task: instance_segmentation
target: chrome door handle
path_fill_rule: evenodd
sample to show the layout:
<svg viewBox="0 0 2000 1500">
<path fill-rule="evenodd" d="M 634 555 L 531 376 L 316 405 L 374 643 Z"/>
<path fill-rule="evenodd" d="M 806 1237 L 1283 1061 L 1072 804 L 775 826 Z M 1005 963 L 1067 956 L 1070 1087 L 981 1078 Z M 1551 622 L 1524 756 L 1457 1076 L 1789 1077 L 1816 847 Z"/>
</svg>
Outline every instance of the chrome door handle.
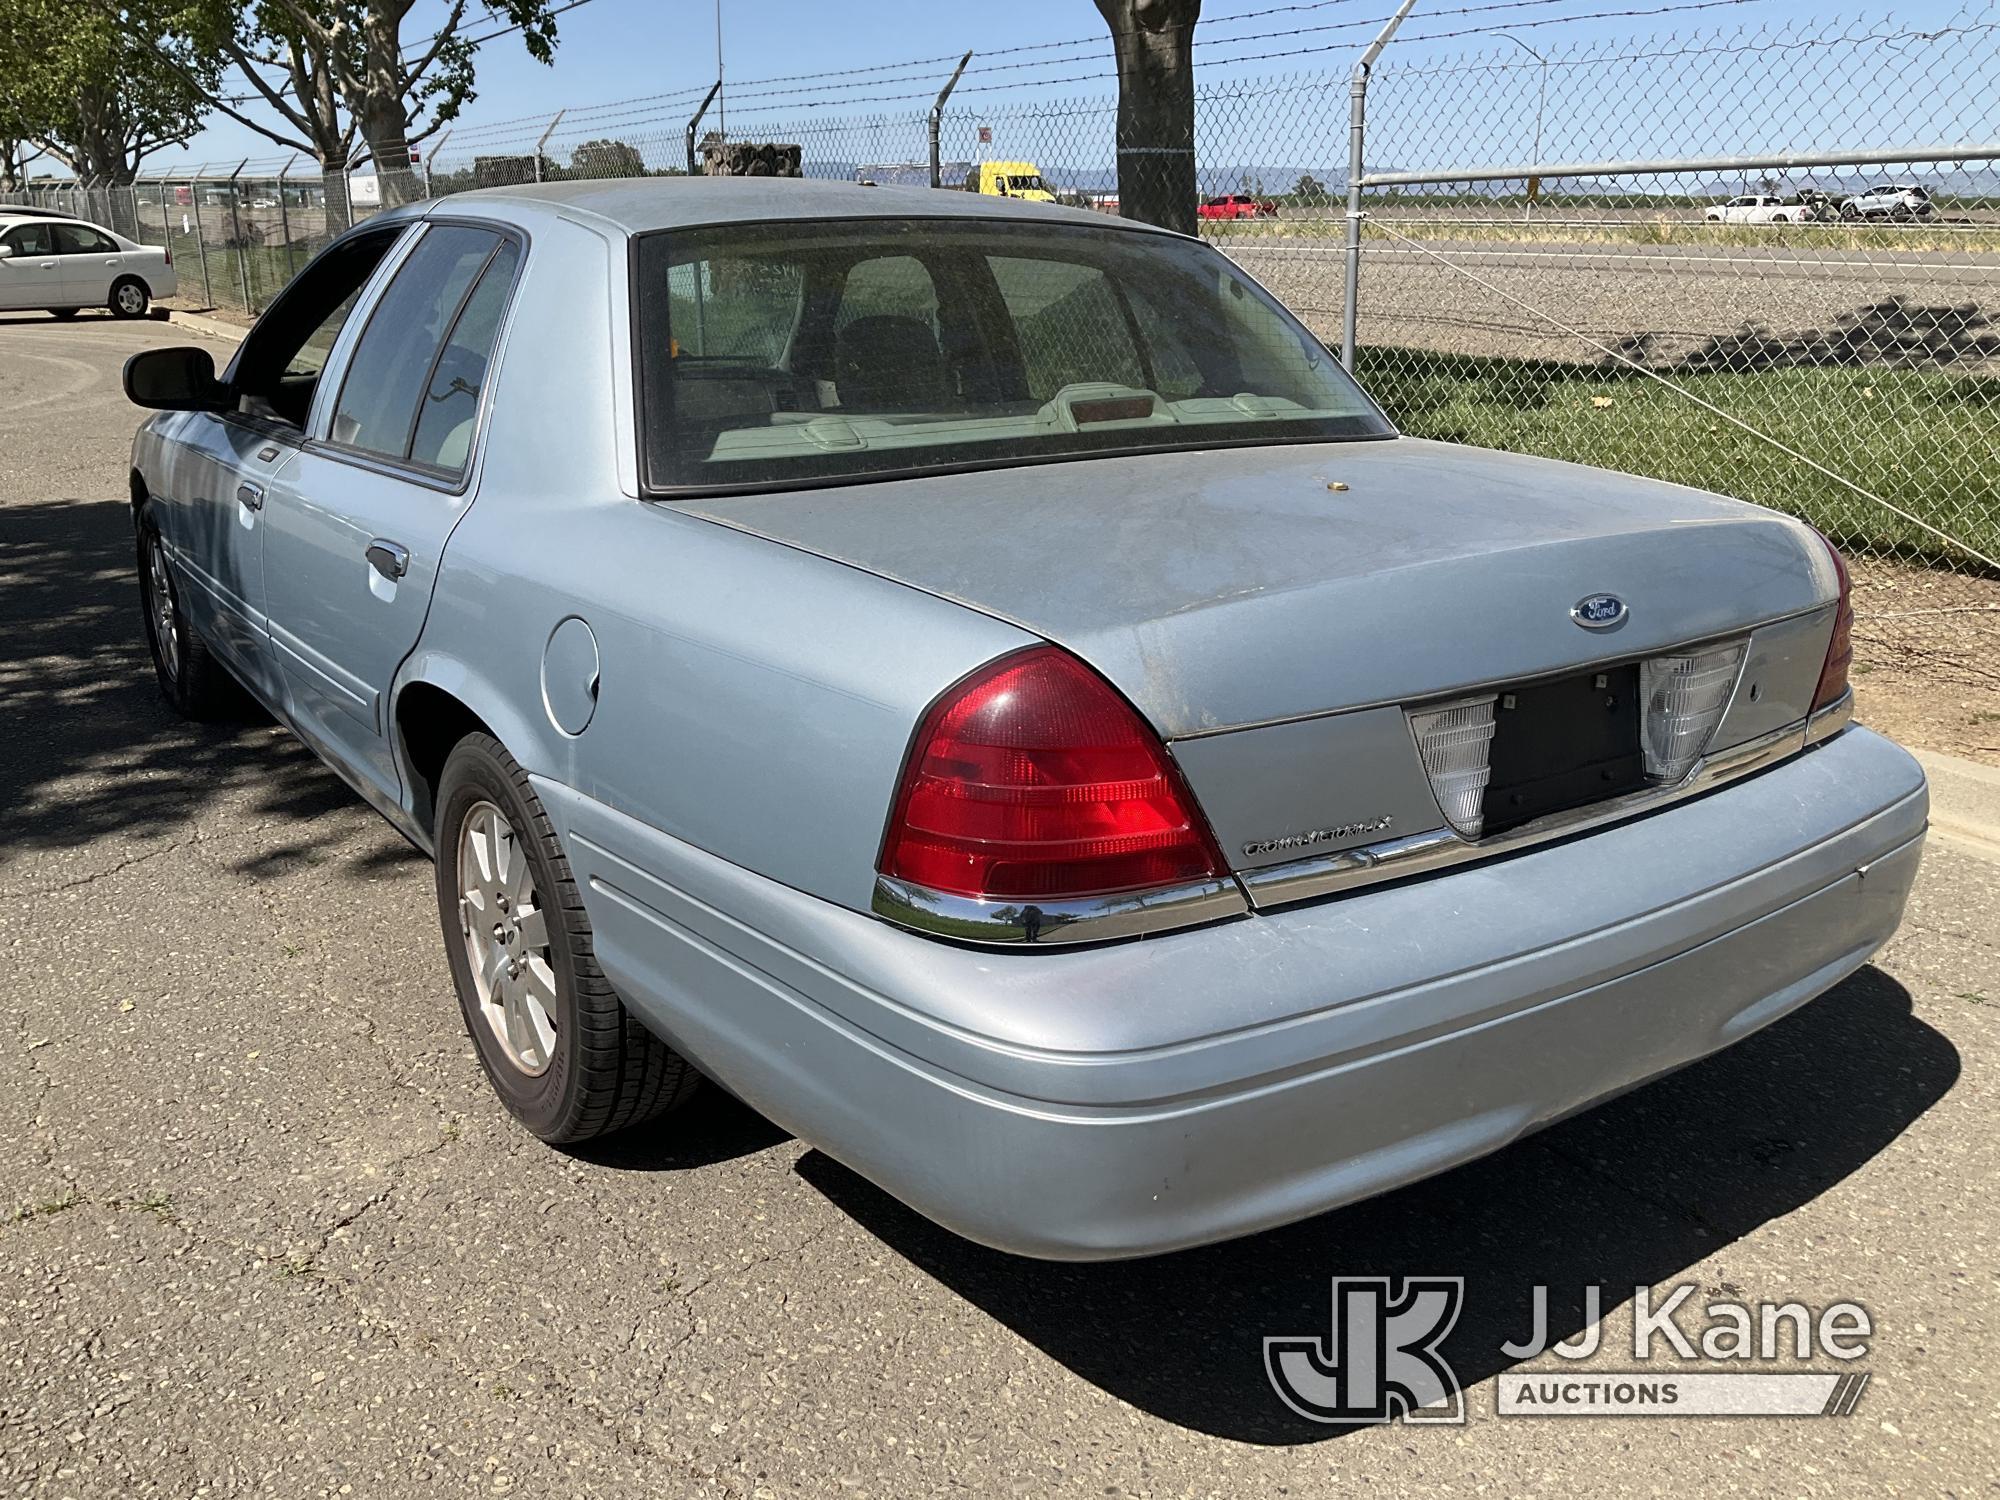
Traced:
<svg viewBox="0 0 2000 1500">
<path fill-rule="evenodd" d="M 264 503 L 264 490 L 262 486 L 248 481 L 239 484 L 236 494 L 239 503 L 251 510 L 261 510 Z"/>
<path fill-rule="evenodd" d="M 384 577 L 391 580 L 399 579 L 407 573 L 410 557 L 408 549 L 400 544 L 386 539 L 377 538 L 371 541 L 366 550 L 367 561 Z"/>
</svg>

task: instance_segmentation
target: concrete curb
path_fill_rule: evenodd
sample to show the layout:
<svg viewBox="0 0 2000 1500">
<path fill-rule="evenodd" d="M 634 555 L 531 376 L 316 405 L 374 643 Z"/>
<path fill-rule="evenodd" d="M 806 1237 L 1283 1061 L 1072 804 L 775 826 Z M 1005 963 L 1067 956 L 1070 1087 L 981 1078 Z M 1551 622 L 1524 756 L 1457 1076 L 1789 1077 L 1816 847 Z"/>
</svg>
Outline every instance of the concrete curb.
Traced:
<svg viewBox="0 0 2000 1500">
<path fill-rule="evenodd" d="M 233 343 L 240 343 L 248 330 L 198 314 L 179 310 L 168 310 L 168 320 L 170 324 L 200 335 L 224 340 Z"/>
<path fill-rule="evenodd" d="M 2000 863 L 2000 769 L 1966 759 L 1934 751 L 1916 750 L 1911 752 L 1924 768 L 1930 783 L 1932 830 L 1936 835 L 1966 851 Z"/>
</svg>

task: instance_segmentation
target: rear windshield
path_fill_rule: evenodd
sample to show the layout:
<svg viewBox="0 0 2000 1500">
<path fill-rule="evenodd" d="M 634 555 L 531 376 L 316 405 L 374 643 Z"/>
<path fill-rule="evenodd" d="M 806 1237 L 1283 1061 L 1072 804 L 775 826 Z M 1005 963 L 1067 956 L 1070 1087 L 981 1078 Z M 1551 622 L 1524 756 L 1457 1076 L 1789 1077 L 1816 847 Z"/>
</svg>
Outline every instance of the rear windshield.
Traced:
<svg viewBox="0 0 2000 1500">
<path fill-rule="evenodd" d="M 647 484 L 657 491 L 786 486 L 1091 455 L 1391 436 L 1391 427 L 1319 342 L 1220 254 L 1194 241 L 1112 228 L 876 219 L 800 225 L 741 225 L 647 236 L 636 247 Z"/>
</svg>

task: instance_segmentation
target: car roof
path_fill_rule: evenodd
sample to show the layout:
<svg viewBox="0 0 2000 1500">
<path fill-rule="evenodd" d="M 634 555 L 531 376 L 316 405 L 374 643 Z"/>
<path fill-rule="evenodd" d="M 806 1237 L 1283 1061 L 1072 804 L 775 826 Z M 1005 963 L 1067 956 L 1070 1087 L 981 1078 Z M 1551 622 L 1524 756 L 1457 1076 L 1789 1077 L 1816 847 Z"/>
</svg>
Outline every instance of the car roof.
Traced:
<svg viewBox="0 0 2000 1500">
<path fill-rule="evenodd" d="M 105 226 L 97 225 L 73 215 L 37 212 L 32 214 L 7 215 L 0 219 L 0 223 L 9 228 L 19 225 L 39 223 L 57 224 L 69 227 L 90 227 L 115 236 L 116 232 Z"/>
<path fill-rule="evenodd" d="M 412 205 L 411 212 L 424 215 L 482 211 L 500 218 L 530 220 L 541 213 L 594 218 L 632 235 L 673 228 L 782 221 L 937 218 L 1044 222 L 1105 227 L 1109 224 L 1147 232 L 1163 232 L 1141 224 L 1107 219 L 1102 213 L 949 189 L 873 187 L 842 179 L 731 177 L 681 177 L 645 179 L 611 179 L 479 189 Z"/>
</svg>

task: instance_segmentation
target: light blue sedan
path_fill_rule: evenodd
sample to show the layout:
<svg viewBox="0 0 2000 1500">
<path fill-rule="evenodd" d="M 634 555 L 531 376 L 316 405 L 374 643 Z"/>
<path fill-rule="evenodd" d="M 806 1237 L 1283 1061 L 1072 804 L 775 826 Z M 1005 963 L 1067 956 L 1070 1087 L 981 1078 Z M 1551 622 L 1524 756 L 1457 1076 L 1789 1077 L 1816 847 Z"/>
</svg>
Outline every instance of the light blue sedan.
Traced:
<svg viewBox="0 0 2000 1500">
<path fill-rule="evenodd" d="M 1274 1226 L 1436 1172 L 1754 1032 L 1853 972 L 1895 931 L 1918 864 L 1928 805 L 1919 767 L 1850 718 L 1848 589 L 1840 558 L 1809 526 L 1727 498 L 1602 471 L 1401 437 L 1296 320 L 1225 257 L 1191 239 L 1051 206 L 837 183 L 719 179 L 583 183 L 471 193 L 374 217 L 337 241 L 288 287 L 219 377 L 201 349 L 146 351 L 126 368 L 131 399 L 158 410 L 136 437 L 131 479 L 145 625 L 164 694 L 194 717 L 260 701 L 434 860 L 441 925 L 467 1027 L 501 1101 L 543 1140 L 568 1143 L 661 1116 L 707 1076 L 935 1219 L 972 1238 L 1034 1256 L 1143 1255 Z"/>
</svg>

